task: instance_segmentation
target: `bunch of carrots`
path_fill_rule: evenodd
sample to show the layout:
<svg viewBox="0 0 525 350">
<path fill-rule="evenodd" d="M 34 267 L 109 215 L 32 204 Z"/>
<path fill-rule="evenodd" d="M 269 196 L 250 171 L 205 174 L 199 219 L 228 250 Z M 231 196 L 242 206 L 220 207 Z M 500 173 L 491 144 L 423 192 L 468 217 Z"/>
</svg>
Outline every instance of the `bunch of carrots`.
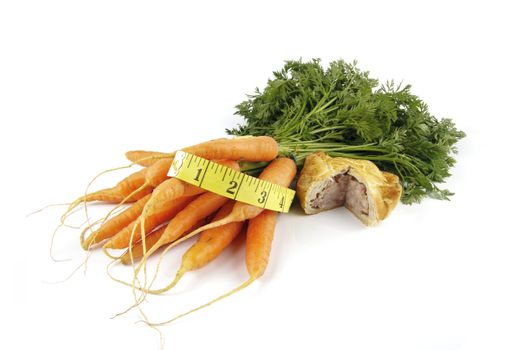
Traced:
<svg viewBox="0 0 525 350">
<path fill-rule="evenodd" d="M 62 224 L 71 211 L 80 204 L 95 201 L 117 204 L 105 217 L 97 222 L 98 227 L 88 226 L 81 234 L 81 245 L 86 251 L 101 247 L 105 254 L 117 262 L 133 265 L 134 275 L 132 282 L 119 281 L 133 287 L 137 307 L 149 293 L 160 294 L 173 288 L 185 273 L 202 267 L 217 257 L 241 232 L 246 231 L 246 265 L 250 278 L 238 287 L 210 302 L 177 317 L 197 310 L 244 288 L 263 275 L 268 263 L 278 212 L 235 201 L 184 182 L 167 176 L 175 154 L 144 151 L 130 151 L 125 155 L 133 163 L 144 167 L 125 178 L 113 187 L 86 194 L 71 203 L 61 219 Z M 260 174 L 259 178 L 288 188 L 295 177 L 297 169 L 294 160 L 287 158 L 278 158 L 279 145 L 273 138 L 265 136 L 213 140 L 181 149 L 200 157 L 214 161 L 235 170 L 240 171 L 239 162 L 270 162 Z M 173 247 L 200 233 L 198 239 L 184 254 L 178 271 L 169 285 L 160 289 L 149 289 L 147 283 L 141 284 L 138 280 L 138 274 L 144 269 L 151 255 L 163 249 L 162 256 Z M 117 215 L 111 214 L 126 202 L 131 204 Z M 143 293 L 137 298 L 135 290 L 139 290 Z"/>
</svg>

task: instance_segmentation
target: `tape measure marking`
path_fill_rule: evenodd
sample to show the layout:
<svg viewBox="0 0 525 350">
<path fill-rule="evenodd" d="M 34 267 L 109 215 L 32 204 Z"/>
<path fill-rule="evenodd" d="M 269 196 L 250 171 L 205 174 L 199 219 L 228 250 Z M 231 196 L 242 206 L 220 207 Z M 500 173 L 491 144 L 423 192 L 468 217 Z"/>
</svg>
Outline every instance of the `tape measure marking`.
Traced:
<svg viewBox="0 0 525 350">
<path fill-rule="evenodd" d="M 210 162 L 209 161 L 206 165 L 206 167 L 204 171 L 204 175 L 203 173 L 201 180 L 199 184 L 199 187 L 203 186 L 202 185 L 202 183 L 206 175 Z M 197 165 L 200 165 L 200 161 L 199 159 L 199 164 Z"/>
<path fill-rule="evenodd" d="M 295 195 L 295 191 L 245 174 L 224 166 L 182 151 L 177 151 L 167 176 L 175 177 L 191 184 L 232 199 L 267 209 L 287 213 Z"/>
</svg>

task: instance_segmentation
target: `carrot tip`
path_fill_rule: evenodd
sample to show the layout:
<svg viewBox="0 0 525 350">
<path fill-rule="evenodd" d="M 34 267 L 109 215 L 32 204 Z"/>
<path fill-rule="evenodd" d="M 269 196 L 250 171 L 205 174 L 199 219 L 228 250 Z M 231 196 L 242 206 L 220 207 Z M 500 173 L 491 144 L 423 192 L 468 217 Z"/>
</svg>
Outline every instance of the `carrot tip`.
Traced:
<svg viewBox="0 0 525 350">
<path fill-rule="evenodd" d="M 160 294 L 164 293 L 170 290 L 176 286 L 176 285 L 182 277 L 187 271 L 181 267 L 178 271 L 176 275 L 170 284 L 163 288 L 155 290 L 148 290 L 148 293 L 157 295 Z"/>
</svg>

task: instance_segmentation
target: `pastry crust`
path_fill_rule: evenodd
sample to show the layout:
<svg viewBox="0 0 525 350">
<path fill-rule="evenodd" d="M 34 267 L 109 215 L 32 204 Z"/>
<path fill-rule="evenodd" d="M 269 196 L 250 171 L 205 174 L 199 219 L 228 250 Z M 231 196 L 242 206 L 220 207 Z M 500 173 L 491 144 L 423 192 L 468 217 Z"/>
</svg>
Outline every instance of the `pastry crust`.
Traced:
<svg viewBox="0 0 525 350">
<path fill-rule="evenodd" d="M 329 205 L 323 208 L 316 208 L 312 204 L 319 194 L 336 181 L 338 175 L 350 175 L 366 188 L 366 197 L 368 204 L 367 212 L 346 207 L 351 211 L 366 225 L 371 226 L 376 224 L 387 217 L 401 199 L 402 188 L 396 175 L 380 171 L 375 164 L 369 161 L 337 157 L 333 158 L 322 152 L 316 152 L 306 158 L 302 171 L 298 180 L 296 189 L 300 204 L 306 214 L 314 214 L 340 205 Z"/>
</svg>

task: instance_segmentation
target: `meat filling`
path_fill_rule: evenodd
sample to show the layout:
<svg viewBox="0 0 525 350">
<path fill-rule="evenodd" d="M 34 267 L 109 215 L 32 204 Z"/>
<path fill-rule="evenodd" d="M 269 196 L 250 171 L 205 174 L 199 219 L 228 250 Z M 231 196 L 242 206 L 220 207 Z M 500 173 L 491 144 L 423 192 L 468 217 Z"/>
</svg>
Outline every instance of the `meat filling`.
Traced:
<svg viewBox="0 0 525 350">
<path fill-rule="evenodd" d="M 310 206 L 315 209 L 330 209 L 344 205 L 348 209 L 367 215 L 369 210 L 366 189 L 366 187 L 355 178 L 346 172 L 335 175 L 323 185 L 323 187 L 310 202 Z"/>
<path fill-rule="evenodd" d="M 331 209 L 343 205 L 345 201 L 346 191 L 348 184 L 349 176 L 346 171 L 345 173 L 338 174 L 332 177 L 319 192 L 316 193 L 316 197 L 311 201 L 311 207 L 317 209 Z"/>
<path fill-rule="evenodd" d="M 356 179 L 352 176 L 350 176 L 347 189 L 345 203 L 345 207 L 354 212 L 363 214 L 368 215 L 369 211 L 369 206 L 367 196 L 366 187 Z"/>
</svg>

